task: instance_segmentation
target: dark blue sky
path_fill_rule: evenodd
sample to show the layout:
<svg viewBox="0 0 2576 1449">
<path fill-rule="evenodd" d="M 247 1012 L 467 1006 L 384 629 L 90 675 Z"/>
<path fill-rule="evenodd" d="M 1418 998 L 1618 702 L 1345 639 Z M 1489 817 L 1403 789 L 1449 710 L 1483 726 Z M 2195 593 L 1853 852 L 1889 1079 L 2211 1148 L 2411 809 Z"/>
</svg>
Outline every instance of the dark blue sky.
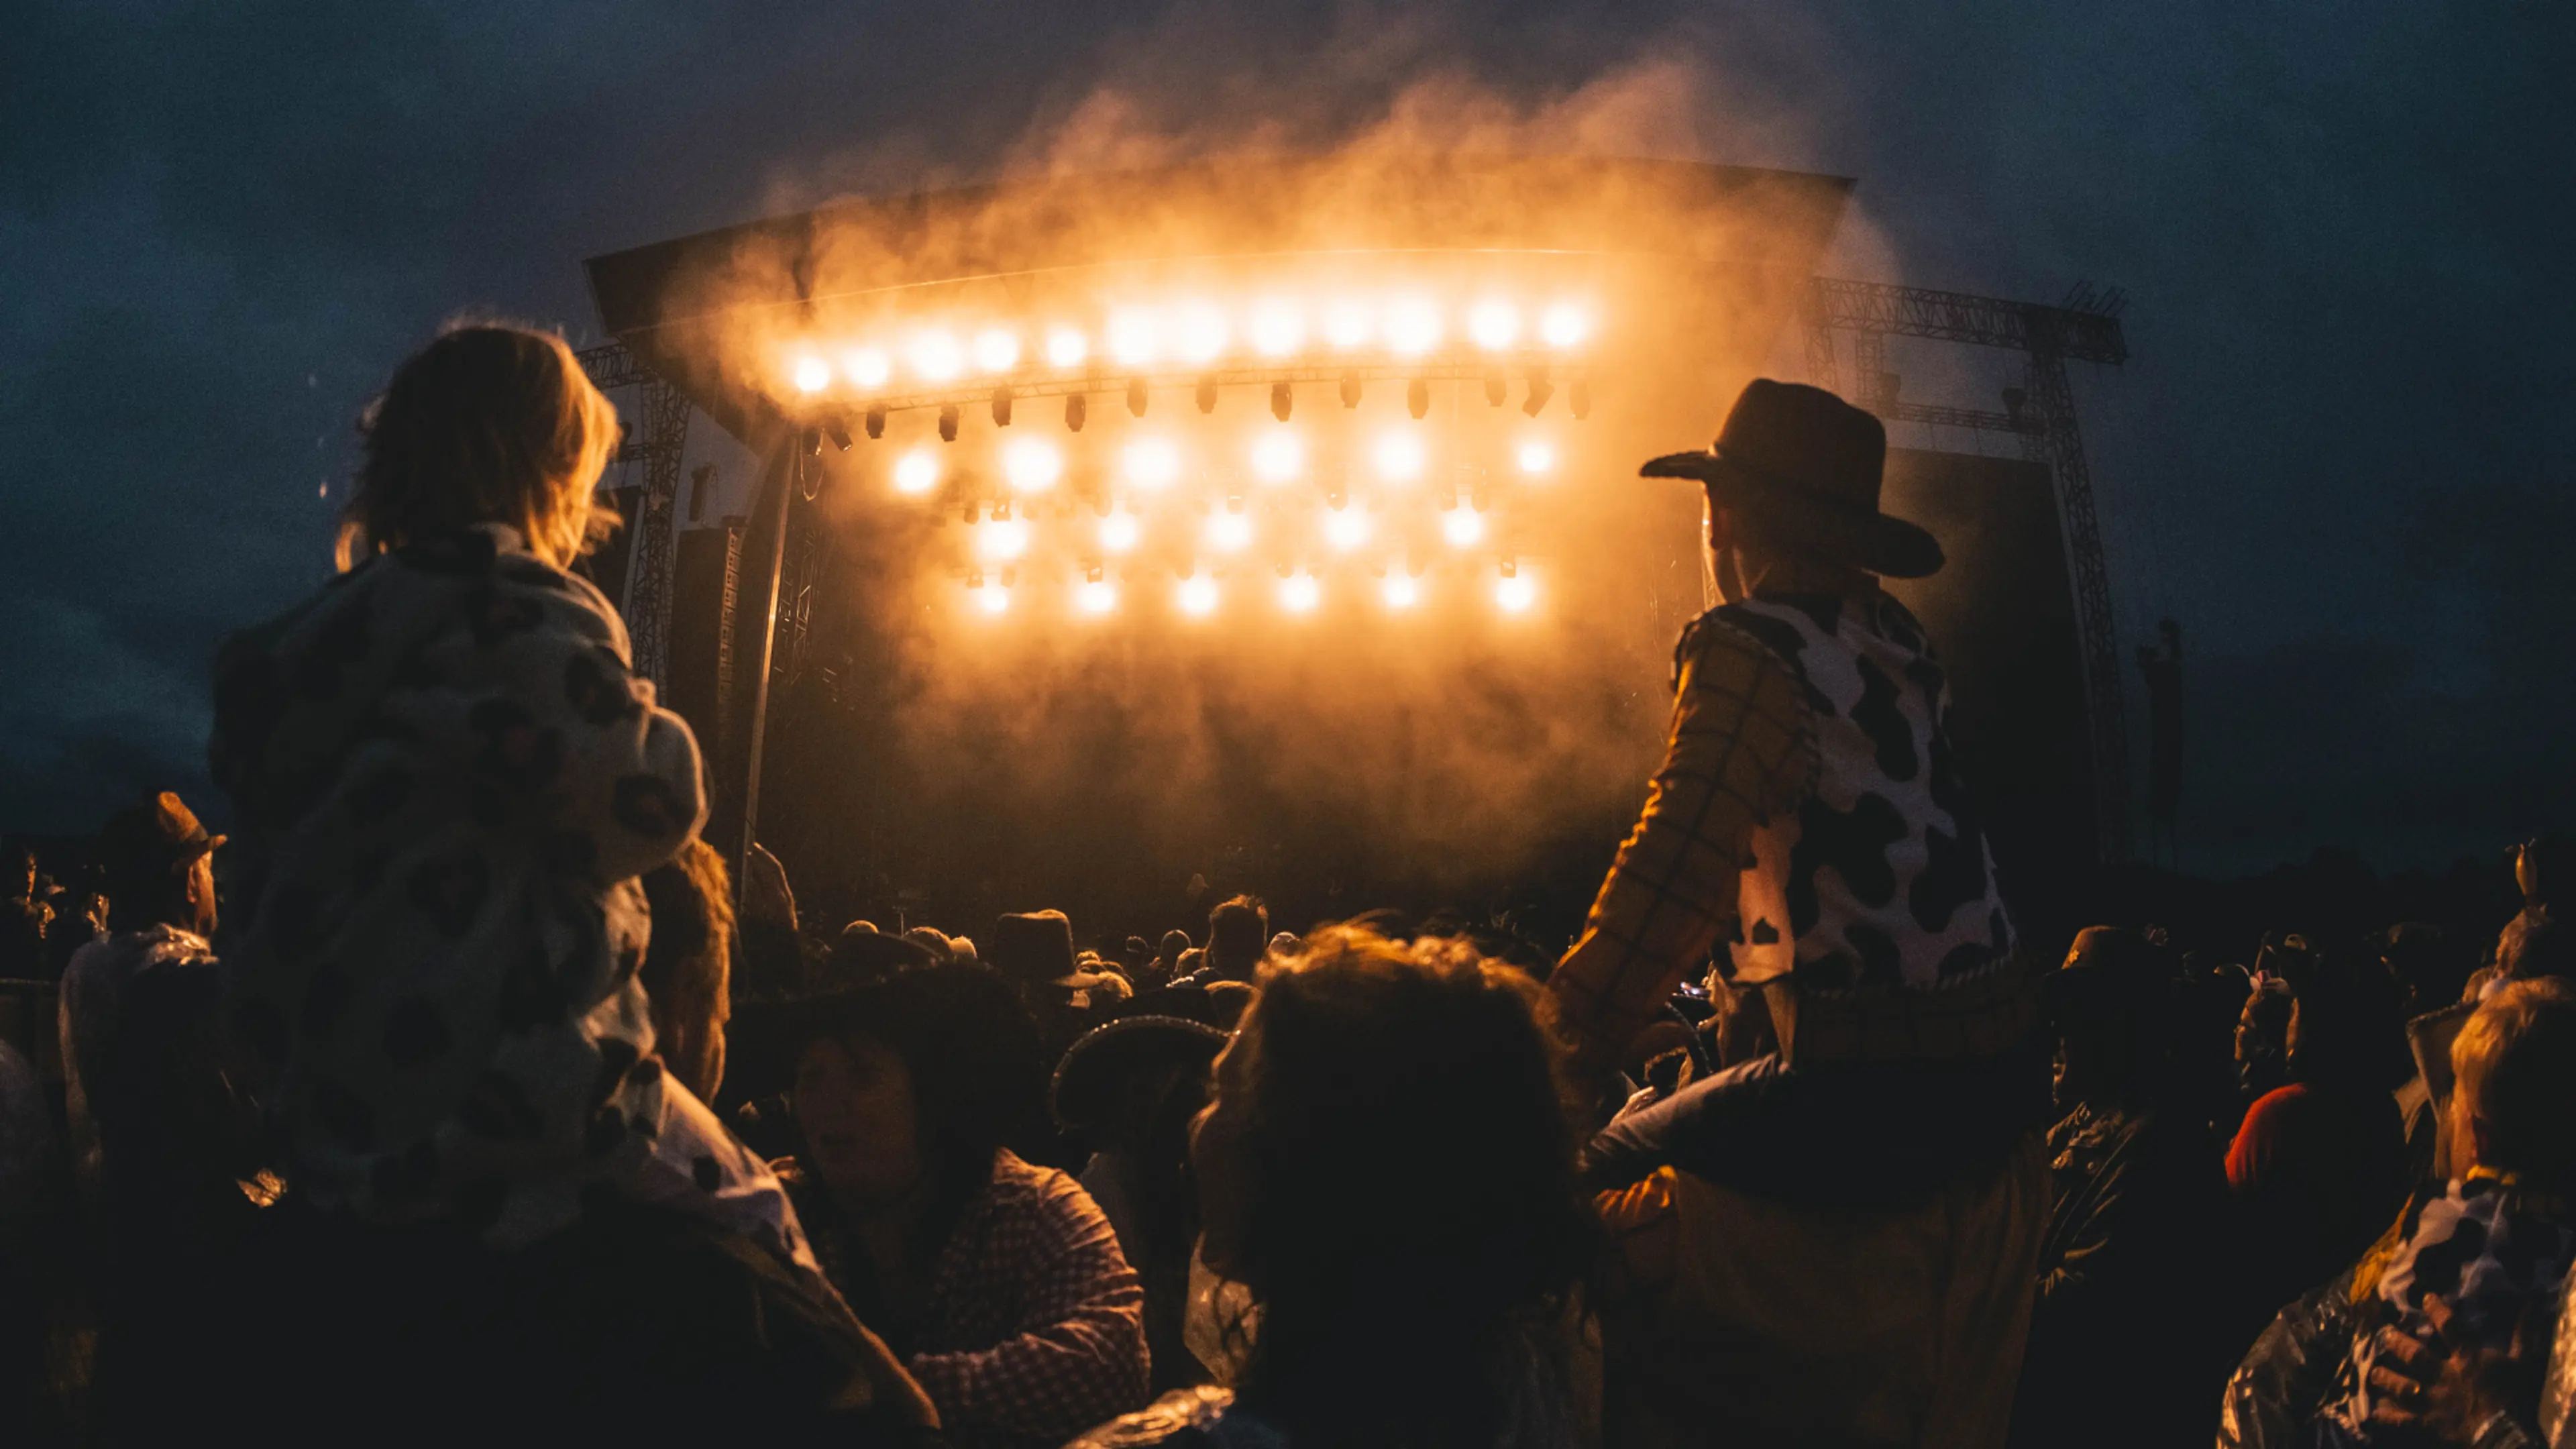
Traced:
<svg viewBox="0 0 2576 1449">
<path fill-rule="evenodd" d="M 2053 300 L 2078 278 L 2128 287 L 2133 365 L 2080 379 L 2124 635 L 2142 642 L 2165 612 L 2190 631 L 2185 864 L 2230 871 L 2343 843 L 2385 864 L 2441 859 L 2576 814 L 2569 418 L 2576 396 L 2566 264 L 2576 187 L 2576 15 L 2566 5 L 1727 4 L 1624 6 L 559 4 L 37 4 L 15 8 L 0 85 L 0 829 L 82 829 L 147 780 L 201 792 L 207 663 L 221 634 L 284 606 L 320 578 L 355 413 L 402 353 L 459 309 L 492 308 L 595 336 L 580 257 L 856 190 L 908 190 L 1046 162 L 1115 163 L 1246 141 L 1315 147 L 1398 115 L 1425 135 L 1492 134 L 1856 175 L 1860 204 L 1832 266 L 1853 274 Z M 1950 379 L 1991 393 L 2002 363 L 1978 360 Z"/>
</svg>

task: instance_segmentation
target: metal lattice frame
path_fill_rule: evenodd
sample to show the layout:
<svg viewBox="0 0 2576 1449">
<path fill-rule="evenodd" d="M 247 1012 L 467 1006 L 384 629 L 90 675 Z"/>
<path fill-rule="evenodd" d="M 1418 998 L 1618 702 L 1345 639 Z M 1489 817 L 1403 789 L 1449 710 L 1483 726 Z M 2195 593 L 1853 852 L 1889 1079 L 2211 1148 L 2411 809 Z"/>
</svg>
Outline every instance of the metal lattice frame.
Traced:
<svg viewBox="0 0 2576 1449">
<path fill-rule="evenodd" d="M 578 358 L 594 385 L 605 391 L 630 386 L 640 389 L 642 436 L 630 436 L 618 455 L 620 462 L 640 460 L 645 466 L 635 550 L 624 609 L 637 672 L 653 680 L 658 689 L 668 690 L 673 552 L 673 514 L 692 407 L 680 390 L 649 370 L 622 344 L 612 343 L 579 352 Z"/>
<path fill-rule="evenodd" d="M 2095 772 L 2099 850 L 2106 864 L 2127 861 L 2134 852 L 2127 736 L 2118 643 L 2098 518 L 2066 364 L 2068 360 L 2123 364 L 2128 354 L 2118 314 L 2123 298 L 2079 287 L 2061 307 L 1829 277 L 1812 280 L 1805 312 L 1809 374 L 1820 386 L 1837 387 L 1834 333 L 1853 332 L 1858 400 L 1884 417 L 2018 434 L 2026 456 L 2049 467 L 2057 495 L 2080 633 Z M 1884 338 L 1892 335 L 2020 351 L 2026 356 L 2026 406 L 2003 414 L 1898 402 L 1882 383 Z"/>
</svg>

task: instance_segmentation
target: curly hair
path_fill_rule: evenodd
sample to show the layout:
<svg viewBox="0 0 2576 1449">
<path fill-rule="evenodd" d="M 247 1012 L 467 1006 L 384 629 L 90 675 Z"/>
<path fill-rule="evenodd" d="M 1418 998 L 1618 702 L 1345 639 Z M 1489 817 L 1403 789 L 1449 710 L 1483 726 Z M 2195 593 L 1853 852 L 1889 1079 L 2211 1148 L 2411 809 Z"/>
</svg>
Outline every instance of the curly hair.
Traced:
<svg viewBox="0 0 2576 1449">
<path fill-rule="evenodd" d="M 1409 1443 L 1471 1442 L 1492 1432 L 1504 1398 L 1497 1376 L 1519 1346 L 1541 1337 L 1597 1255 L 1598 1227 L 1575 1177 L 1577 1113 L 1556 1042 L 1539 1024 L 1537 982 L 1455 940 L 1393 941 L 1367 930 L 1338 925 L 1312 933 L 1302 955 L 1270 958 L 1243 1030 L 1252 1057 L 1241 1145 L 1250 1173 L 1239 1231 L 1242 1274 L 1259 1307 L 1258 1335 L 1242 1377 L 1246 1404 L 1339 1443 L 1383 1435 Z"/>
</svg>

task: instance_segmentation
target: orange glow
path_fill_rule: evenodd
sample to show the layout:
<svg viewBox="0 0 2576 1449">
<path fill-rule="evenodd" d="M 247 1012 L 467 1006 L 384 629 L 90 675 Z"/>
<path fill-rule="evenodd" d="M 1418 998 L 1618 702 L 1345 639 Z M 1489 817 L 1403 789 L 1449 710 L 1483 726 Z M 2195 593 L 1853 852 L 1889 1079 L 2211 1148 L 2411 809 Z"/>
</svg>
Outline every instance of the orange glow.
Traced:
<svg viewBox="0 0 2576 1449">
<path fill-rule="evenodd" d="M 1437 307 L 1426 298 L 1400 298 L 1389 307 L 1386 323 L 1387 341 L 1391 350 L 1404 356 L 1419 356 L 1432 350 L 1441 338 L 1441 321 Z"/>
<path fill-rule="evenodd" d="M 1122 462 L 1125 476 L 1132 485 L 1149 490 L 1162 490 L 1179 479 L 1182 467 L 1180 455 L 1173 443 L 1166 438 L 1150 437 L 1131 442 L 1124 451 Z"/>
<path fill-rule="evenodd" d="M 891 374 L 891 361 L 881 349 L 871 347 L 851 349 L 843 355 L 843 372 L 852 384 L 862 388 L 878 388 L 886 384 Z"/>
<path fill-rule="evenodd" d="M 1469 313 L 1468 328 L 1470 335 L 1478 346 L 1490 350 L 1508 348 L 1517 338 L 1520 326 L 1519 313 L 1509 303 L 1496 299 L 1480 303 Z"/>
<path fill-rule="evenodd" d="M 1523 613 L 1531 608 L 1535 600 L 1534 582 L 1524 573 L 1498 580 L 1495 595 L 1497 606 L 1507 613 Z"/>
<path fill-rule="evenodd" d="M 909 351 L 908 360 L 915 373 L 926 381 L 937 382 L 952 380 L 962 372 L 965 362 L 963 351 L 953 334 L 940 330 L 930 330 L 920 334 L 915 338 Z"/>
<path fill-rule="evenodd" d="M 1589 336 L 1590 320 L 1582 308 L 1572 303 L 1559 303 L 1550 307 L 1543 316 L 1541 323 L 1541 336 L 1550 347 L 1564 348 L 1575 346 Z"/>
<path fill-rule="evenodd" d="M 1177 604 L 1183 612 L 1192 616 L 1203 617 L 1212 613 L 1221 601 L 1219 587 L 1212 578 L 1194 577 L 1181 582 L 1177 592 Z"/>
<path fill-rule="evenodd" d="M 1138 541 L 1140 530 L 1138 520 L 1134 515 L 1122 512 L 1113 514 L 1100 522 L 1098 533 L 1100 544 L 1104 550 L 1114 553 L 1123 553 L 1133 549 Z"/>
<path fill-rule="evenodd" d="M 1010 603 L 1010 591 L 1006 588 L 995 586 L 985 586 L 969 591 L 978 606 L 987 615 L 997 615 L 1007 611 Z"/>
<path fill-rule="evenodd" d="M 1279 600 L 1282 608 L 1293 613 L 1312 612 L 1320 602 L 1320 584 L 1312 575 L 1298 575 L 1282 581 L 1279 591 Z"/>
<path fill-rule="evenodd" d="M 1255 350 L 1267 357 L 1281 357 L 1294 353 L 1304 340 L 1305 319 L 1295 303 L 1282 299 L 1268 299 L 1256 305 L 1250 316 L 1250 339 Z"/>
<path fill-rule="evenodd" d="M 1390 481 L 1402 482 L 1420 478 L 1426 463 L 1426 451 L 1421 439 L 1410 431 L 1396 430 L 1383 435 L 1379 440 L 1374 451 L 1374 459 L 1379 474 Z"/>
<path fill-rule="evenodd" d="M 1420 589 L 1418 581 L 1410 576 L 1396 575 L 1385 579 L 1382 588 L 1382 595 L 1387 606 L 1392 609 L 1401 610 L 1409 609 L 1417 604 L 1420 598 Z"/>
<path fill-rule="evenodd" d="M 1534 475 L 1543 474 L 1551 470 L 1555 463 L 1555 452 L 1552 445 L 1543 440 L 1528 440 L 1519 445 L 1516 456 L 1519 469 L 1524 473 Z"/>
<path fill-rule="evenodd" d="M 1016 334 L 1005 328 L 991 328 L 980 333 L 975 340 L 974 354 L 977 367 L 988 373 L 1006 372 L 1017 364 L 1020 353 L 1020 341 Z"/>
<path fill-rule="evenodd" d="M 1443 521 L 1443 535 L 1452 546 L 1462 548 L 1471 547 L 1481 540 L 1485 533 L 1483 515 L 1464 509 L 1454 509 L 1447 514 Z"/>
<path fill-rule="evenodd" d="M 1062 455 L 1054 445 L 1038 438 L 1024 438 L 1013 441 L 1004 451 L 1004 471 L 1012 487 L 1020 493 L 1039 493 L 1052 489 L 1060 478 L 1063 465 Z"/>
<path fill-rule="evenodd" d="M 941 467 L 936 454 L 927 449 L 916 449 L 902 456 L 895 468 L 893 478 L 896 489 L 905 494 L 917 495 L 927 492 L 937 484 Z"/>
<path fill-rule="evenodd" d="M 1081 331 L 1068 327 L 1059 327 L 1049 333 L 1046 343 L 1046 356 L 1050 365 L 1059 368 L 1073 368 L 1082 364 L 1088 353 L 1088 341 Z"/>
<path fill-rule="evenodd" d="M 819 392 L 829 384 L 831 377 L 831 369 L 821 358 L 808 356 L 798 359 L 793 365 L 791 376 L 794 385 L 798 390 L 808 393 Z"/>
<path fill-rule="evenodd" d="M 1371 331 L 1369 312 L 1366 305 L 1352 298 L 1333 301 L 1325 310 L 1323 318 L 1323 332 L 1328 344 L 1337 349 L 1347 350 L 1362 346 L 1368 341 Z"/>
<path fill-rule="evenodd" d="M 1024 520 L 1007 520 L 988 523 L 975 530 L 975 548 L 987 560 L 1004 561 L 1017 559 L 1026 553 L 1029 542 L 1029 528 Z"/>
<path fill-rule="evenodd" d="M 1105 580 L 1092 580 L 1079 585 L 1076 591 L 1076 605 L 1081 612 L 1096 616 L 1108 614 L 1116 608 L 1118 598 L 1116 586 Z"/>
<path fill-rule="evenodd" d="M 1178 333 L 1178 349 L 1184 360 L 1195 363 L 1204 363 L 1212 360 L 1225 350 L 1228 340 L 1228 325 L 1224 312 L 1213 304 L 1199 303 L 1184 307 L 1179 318 Z"/>
<path fill-rule="evenodd" d="M 1111 317 L 1108 329 L 1108 347 L 1113 358 L 1123 365 L 1139 365 L 1151 362 L 1159 351 L 1160 337 L 1156 320 L 1150 313 L 1140 310 L 1128 310 Z"/>
<path fill-rule="evenodd" d="M 1207 530 L 1208 542 L 1215 548 L 1230 552 L 1239 551 L 1248 546 L 1252 538 L 1252 522 L 1248 516 L 1240 513 L 1219 513 L 1210 518 Z"/>
<path fill-rule="evenodd" d="M 1267 430 L 1256 439 L 1251 450 L 1251 463 L 1256 476 L 1266 483 L 1286 483 L 1297 477 L 1303 465 L 1303 449 L 1300 439 L 1291 429 L 1282 427 Z"/>
<path fill-rule="evenodd" d="M 1365 513 L 1350 509 L 1328 512 L 1325 521 L 1325 533 L 1328 541 L 1334 548 L 1346 551 L 1357 547 L 1367 541 L 1371 531 L 1370 521 Z"/>
</svg>

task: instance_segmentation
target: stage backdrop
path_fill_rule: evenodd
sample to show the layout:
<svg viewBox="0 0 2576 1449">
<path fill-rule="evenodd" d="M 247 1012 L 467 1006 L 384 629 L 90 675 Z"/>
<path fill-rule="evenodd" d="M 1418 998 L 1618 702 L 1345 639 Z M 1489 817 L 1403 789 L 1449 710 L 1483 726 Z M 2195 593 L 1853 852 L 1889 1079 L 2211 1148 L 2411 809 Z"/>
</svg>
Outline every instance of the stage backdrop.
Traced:
<svg viewBox="0 0 2576 1449">
<path fill-rule="evenodd" d="M 1953 700 L 1951 732 L 1974 795 L 1981 805 L 2009 901 L 2027 936 L 2053 938 L 2079 924 L 2068 916 L 2093 871 L 2097 855 L 2093 776 L 2078 634 L 2054 493 L 2045 465 L 2014 459 L 1899 448 L 1890 450 L 1883 499 L 1885 511 L 1919 522 L 1938 536 L 1949 562 L 1933 578 L 1888 584 L 1926 626 L 1949 676 Z"/>
</svg>

